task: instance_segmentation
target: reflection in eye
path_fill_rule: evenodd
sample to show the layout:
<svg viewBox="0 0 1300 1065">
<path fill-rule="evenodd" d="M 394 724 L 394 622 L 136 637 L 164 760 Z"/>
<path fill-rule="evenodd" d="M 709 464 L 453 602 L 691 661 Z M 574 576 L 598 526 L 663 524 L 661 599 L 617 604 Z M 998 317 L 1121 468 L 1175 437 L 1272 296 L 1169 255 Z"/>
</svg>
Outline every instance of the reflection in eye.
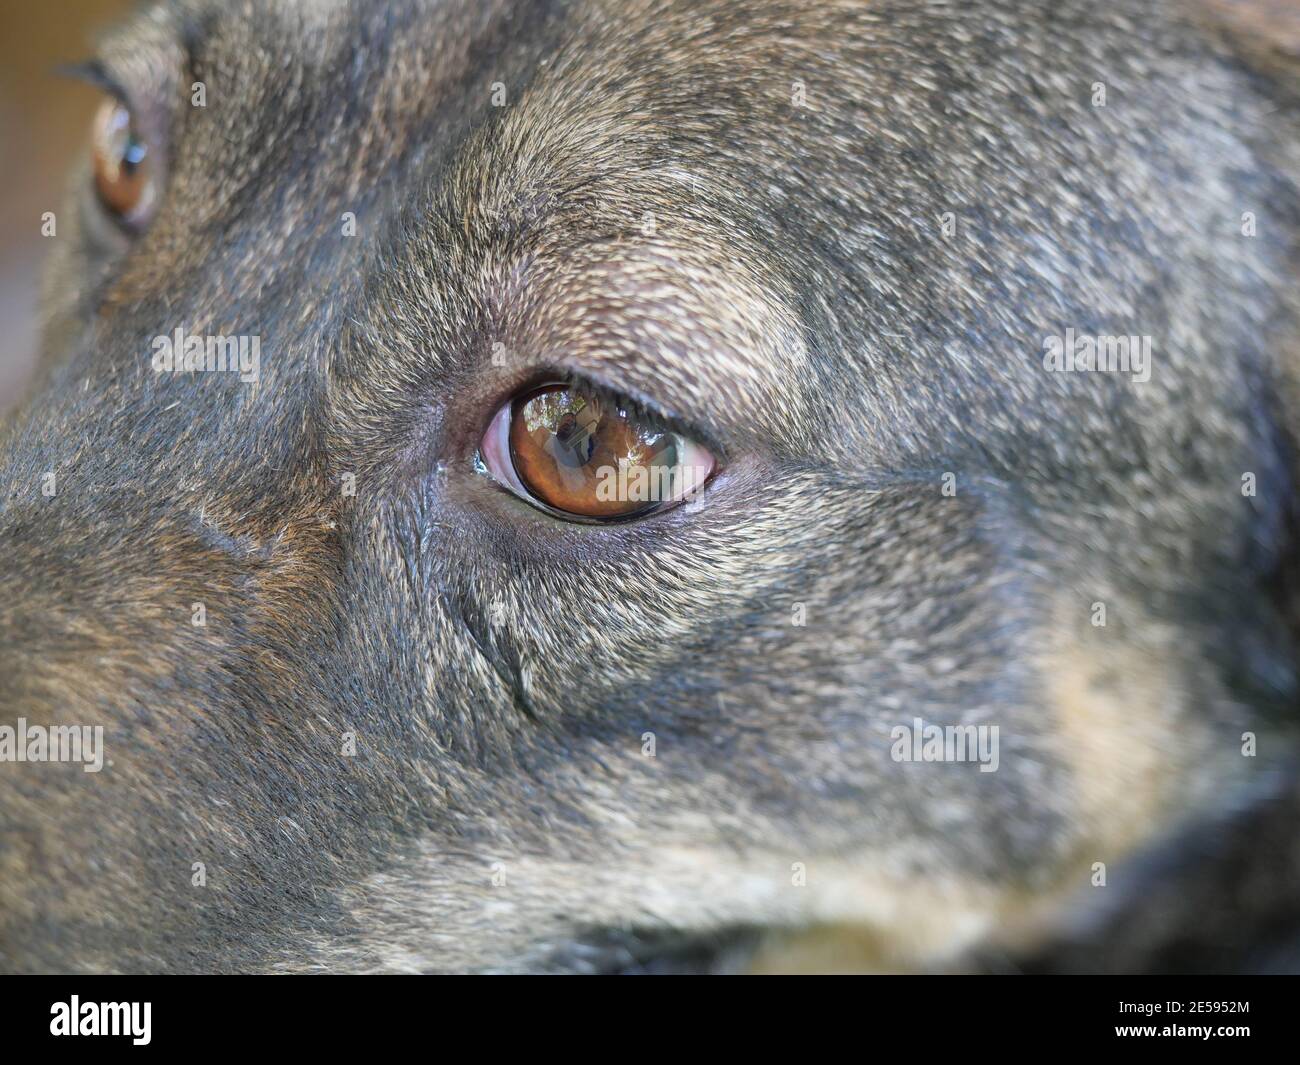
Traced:
<svg viewBox="0 0 1300 1065">
<path fill-rule="evenodd" d="M 618 520 L 658 511 L 698 493 L 714 469 L 715 459 L 702 445 L 662 426 L 602 395 L 579 386 L 552 384 L 531 391 L 502 406 L 484 438 L 482 452 L 490 473 L 507 487 L 557 513 L 595 520 Z"/>
</svg>

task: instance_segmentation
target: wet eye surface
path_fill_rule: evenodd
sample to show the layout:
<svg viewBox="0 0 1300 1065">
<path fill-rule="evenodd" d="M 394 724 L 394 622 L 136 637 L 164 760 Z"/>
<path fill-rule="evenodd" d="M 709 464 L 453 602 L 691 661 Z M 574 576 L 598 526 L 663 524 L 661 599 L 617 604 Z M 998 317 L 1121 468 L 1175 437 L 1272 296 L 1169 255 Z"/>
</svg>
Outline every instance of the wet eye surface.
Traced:
<svg viewBox="0 0 1300 1065">
<path fill-rule="evenodd" d="M 94 120 L 92 136 L 92 160 L 95 189 L 99 200 L 105 210 L 129 228 L 139 228 L 148 221 L 156 196 L 153 168 L 148 146 L 139 135 L 129 108 L 116 99 L 106 99 L 101 105 Z"/>
<path fill-rule="evenodd" d="M 500 407 L 482 440 L 481 457 L 490 475 L 516 494 L 558 516 L 588 522 L 617 521 L 650 514 L 689 499 L 704 486 L 717 464 L 712 454 L 698 442 L 597 391 L 575 384 L 550 384 L 528 390 Z"/>
</svg>

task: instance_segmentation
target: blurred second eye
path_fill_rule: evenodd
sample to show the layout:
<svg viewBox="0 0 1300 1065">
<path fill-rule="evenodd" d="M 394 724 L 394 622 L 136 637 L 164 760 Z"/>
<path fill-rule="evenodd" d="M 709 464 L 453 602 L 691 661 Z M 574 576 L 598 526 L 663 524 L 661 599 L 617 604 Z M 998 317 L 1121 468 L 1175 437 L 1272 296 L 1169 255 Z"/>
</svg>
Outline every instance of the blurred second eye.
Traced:
<svg viewBox="0 0 1300 1065">
<path fill-rule="evenodd" d="M 698 442 L 663 426 L 595 390 L 571 384 L 549 384 L 527 391 L 500 407 L 483 438 L 480 454 L 489 473 L 504 486 L 556 516 L 591 522 L 625 520 L 655 512 L 694 496 L 704 485 L 716 466 L 714 456 Z"/>
<path fill-rule="evenodd" d="M 149 147 L 137 131 L 130 110 L 115 98 L 103 100 L 94 121 L 92 139 L 92 162 L 95 190 L 100 202 L 107 212 L 129 228 L 142 227 L 151 215 L 156 197 L 154 162 L 150 157 Z"/>
</svg>

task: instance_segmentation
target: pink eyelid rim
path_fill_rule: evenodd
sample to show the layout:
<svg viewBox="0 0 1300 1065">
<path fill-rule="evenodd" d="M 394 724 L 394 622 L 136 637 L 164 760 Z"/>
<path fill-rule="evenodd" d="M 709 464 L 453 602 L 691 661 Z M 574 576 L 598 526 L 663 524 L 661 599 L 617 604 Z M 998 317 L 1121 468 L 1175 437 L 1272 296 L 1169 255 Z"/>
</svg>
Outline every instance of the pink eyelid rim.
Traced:
<svg viewBox="0 0 1300 1065">
<path fill-rule="evenodd" d="M 516 474 L 510 454 L 509 435 L 513 399 L 503 404 L 491 421 L 481 441 L 480 449 L 489 473 L 498 481 L 525 499 L 531 498 Z"/>
<path fill-rule="evenodd" d="M 522 498 L 532 501 L 534 497 L 520 481 L 510 456 L 509 433 L 514 399 L 503 404 L 493 417 L 481 441 L 480 450 L 489 474 L 500 483 Z M 684 492 L 676 493 L 673 499 L 663 501 L 657 509 L 673 504 L 702 488 L 716 468 L 716 459 L 704 446 L 681 434 L 675 434 L 681 454 L 680 466 L 695 469 L 695 474 Z"/>
</svg>

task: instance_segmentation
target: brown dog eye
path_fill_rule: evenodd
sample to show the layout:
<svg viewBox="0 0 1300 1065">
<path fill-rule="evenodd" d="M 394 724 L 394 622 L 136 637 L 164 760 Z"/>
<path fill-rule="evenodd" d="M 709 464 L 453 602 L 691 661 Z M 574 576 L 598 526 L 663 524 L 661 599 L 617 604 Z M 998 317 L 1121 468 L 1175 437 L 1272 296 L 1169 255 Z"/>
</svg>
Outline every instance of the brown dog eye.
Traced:
<svg viewBox="0 0 1300 1065">
<path fill-rule="evenodd" d="M 92 160 L 96 192 L 105 209 L 128 225 L 139 226 L 147 219 L 155 194 L 151 162 L 147 145 L 139 136 L 129 109 L 116 99 L 107 99 L 101 105 L 93 123 Z"/>
<path fill-rule="evenodd" d="M 553 512 L 591 521 L 617 520 L 647 514 L 690 497 L 702 487 L 714 468 L 715 459 L 701 444 L 656 423 L 603 394 L 576 385 L 552 384 L 531 390 L 501 407 L 483 439 L 482 455 L 489 472 L 507 488 Z"/>
</svg>

